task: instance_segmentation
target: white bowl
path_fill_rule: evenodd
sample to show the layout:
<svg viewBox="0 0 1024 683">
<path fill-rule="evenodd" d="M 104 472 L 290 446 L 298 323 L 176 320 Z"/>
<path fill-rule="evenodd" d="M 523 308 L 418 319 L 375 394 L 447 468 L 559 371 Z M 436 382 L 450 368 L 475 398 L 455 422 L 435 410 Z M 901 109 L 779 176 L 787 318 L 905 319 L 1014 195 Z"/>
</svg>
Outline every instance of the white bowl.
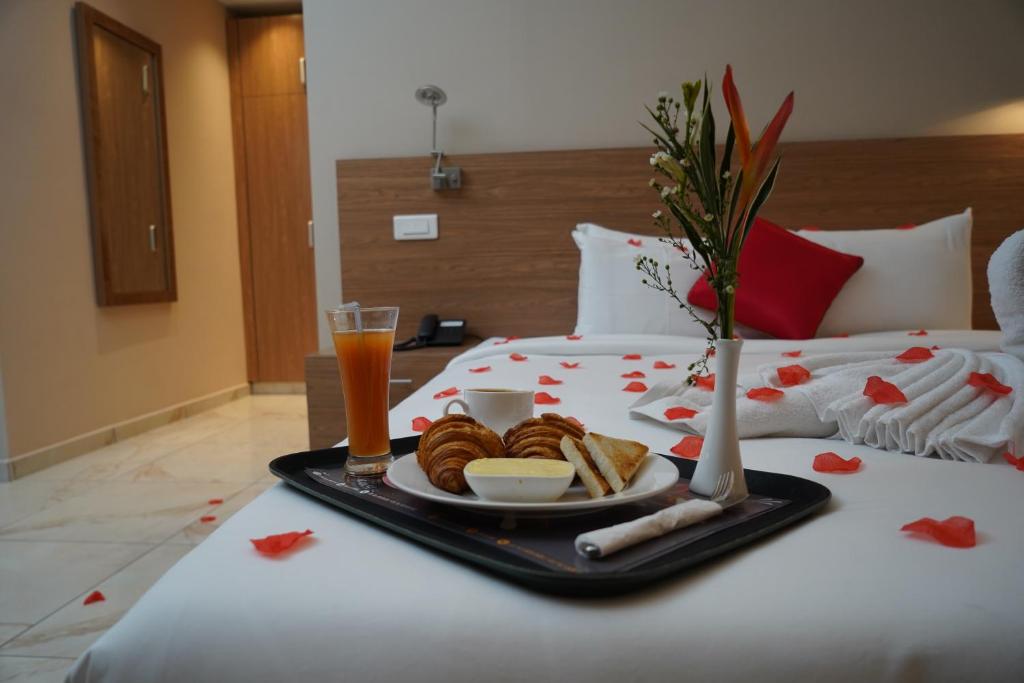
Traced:
<svg viewBox="0 0 1024 683">
<path fill-rule="evenodd" d="M 576 474 L 572 464 L 566 461 L 505 458 L 473 460 L 464 468 L 464 476 L 471 489 L 482 499 L 497 501 L 521 503 L 542 503 L 556 501 L 566 492 Z"/>
</svg>

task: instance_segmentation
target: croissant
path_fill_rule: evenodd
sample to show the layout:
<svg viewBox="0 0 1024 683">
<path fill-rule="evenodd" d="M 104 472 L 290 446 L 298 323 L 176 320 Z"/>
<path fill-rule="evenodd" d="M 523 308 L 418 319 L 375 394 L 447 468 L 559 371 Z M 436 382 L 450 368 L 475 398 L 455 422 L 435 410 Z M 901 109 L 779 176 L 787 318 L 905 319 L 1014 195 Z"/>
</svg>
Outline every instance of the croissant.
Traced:
<svg viewBox="0 0 1024 683">
<path fill-rule="evenodd" d="M 504 456 L 504 448 L 499 435 L 467 415 L 453 414 L 437 420 L 422 434 L 416 454 L 418 464 L 433 485 L 451 493 L 460 494 L 469 489 L 462 471 L 468 462 L 481 458 L 496 458 Z"/>
<path fill-rule="evenodd" d="M 561 416 L 553 413 L 544 413 L 538 418 L 530 418 L 508 429 L 503 438 L 506 449 L 506 457 L 515 458 L 530 458 L 564 460 L 560 445 L 563 436 L 569 436 L 575 439 L 582 439 L 584 431 Z"/>
</svg>

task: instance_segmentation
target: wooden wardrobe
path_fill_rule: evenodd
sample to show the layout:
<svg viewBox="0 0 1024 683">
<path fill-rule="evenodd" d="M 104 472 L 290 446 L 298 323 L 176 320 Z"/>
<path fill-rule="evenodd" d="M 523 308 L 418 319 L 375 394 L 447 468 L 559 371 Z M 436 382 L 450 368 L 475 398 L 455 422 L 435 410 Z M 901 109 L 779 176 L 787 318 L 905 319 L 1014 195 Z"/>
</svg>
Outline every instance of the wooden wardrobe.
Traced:
<svg viewBox="0 0 1024 683">
<path fill-rule="evenodd" d="M 234 141 L 240 253 L 249 381 L 256 383 L 302 383 L 305 355 L 317 350 L 317 329 L 303 33 L 301 15 L 229 18 L 227 25 Z"/>
</svg>

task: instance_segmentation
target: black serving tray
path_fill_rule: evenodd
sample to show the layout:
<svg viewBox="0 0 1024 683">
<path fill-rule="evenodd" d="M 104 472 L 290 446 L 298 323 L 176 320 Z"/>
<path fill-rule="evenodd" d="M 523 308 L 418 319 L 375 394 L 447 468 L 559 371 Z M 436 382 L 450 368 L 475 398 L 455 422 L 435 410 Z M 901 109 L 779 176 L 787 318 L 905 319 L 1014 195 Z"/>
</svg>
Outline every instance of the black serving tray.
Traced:
<svg viewBox="0 0 1024 683">
<path fill-rule="evenodd" d="M 632 591 L 659 580 L 679 574 L 700 563 L 792 525 L 823 507 L 832 495 L 825 486 L 798 477 L 746 469 L 746 478 L 754 512 L 736 512 L 739 508 L 727 510 L 713 527 L 683 529 L 600 560 L 589 560 L 576 555 L 572 546 L 577 533 L 646 515 L 684 496 L 696 462 L 672 457 L 666 458 L 680 470 L 679 488 L 640 503 L 626 504 L 590 514 L 557 517 L 521 517 L 510 524 L 509 518 L 427 502 L 389 486 L 382 478 L 358 479 L 339 488 L 309 474 L 341 468 L 348 454 L 347 448 L 341 447 L 284 455 L 270 462 L 270 471 L 290 485 L 326 503 L 400 535 L 532 589 L 564 595 L 610 595 Z M 397 456 L 414 452 L 420 439 L 415 436 L 392 440 L 392 451 Z"/>
</svg>

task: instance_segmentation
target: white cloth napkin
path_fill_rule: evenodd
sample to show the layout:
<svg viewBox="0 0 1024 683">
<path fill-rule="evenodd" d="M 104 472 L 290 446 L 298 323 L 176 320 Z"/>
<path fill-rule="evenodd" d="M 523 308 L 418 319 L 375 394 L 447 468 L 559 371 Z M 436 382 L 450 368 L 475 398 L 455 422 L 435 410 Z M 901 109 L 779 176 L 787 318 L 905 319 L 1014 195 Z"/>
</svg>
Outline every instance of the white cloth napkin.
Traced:
<svg viewBox="0 0 1024 683">
<path fill-rule="evenodd" d="M 580 554 L 586 555 L 584 548 L 588 545 L 596 546 L 603 557 L 640 542 L 661 536 L 671 531 L 695 524 L 720 514 L 723 510 L 722 506 L 716 502 L 700 499 L 693 499 L 666 508 L 656 513 L 627 522 L 581 534 L 575 539 L 575 547 Z"/>
<path fill-rule="evenodd" d="M 864 352 L 816 355 L 759 366 L 757 373 L 738 379 L 737 419 L 740 438 L 796 436 L 817 438 L 836 436 L 850 442 L 923 456 L 936 454 L 946 459 L 987 463 L 1024 442 L 1024 362 L 1003 353 L 981 353 L 960 349 L 933 350 L 934 357 L 921 363 L 904 363 L 894 359 L 898 352 Z M 705 434 L 713 392 L 683 384 L 657 385 L 631 406 L 630 416 L 650 418 L 685 432 Z M 909 401 L 905 404 L 879 406 L 862 394 L 868 378 L 875 375 L 898 386 Z M 1014 390 L 1005 397 L 966 384 L 971 372 L 989 373 Z M 781 387 L 776 368 L 798 363 L 812 373 L 811 381 L 792 387 Z M 764 386 L 785 390 L 783 399 L 770 403 L 746 398 L 748 389 Z M 679 405 L 699 411 L 692 419 L 667 420 L 665 409 Z M 926 338 L 908 337 L 908 345 L 927 345 Z"/>
</svg>

